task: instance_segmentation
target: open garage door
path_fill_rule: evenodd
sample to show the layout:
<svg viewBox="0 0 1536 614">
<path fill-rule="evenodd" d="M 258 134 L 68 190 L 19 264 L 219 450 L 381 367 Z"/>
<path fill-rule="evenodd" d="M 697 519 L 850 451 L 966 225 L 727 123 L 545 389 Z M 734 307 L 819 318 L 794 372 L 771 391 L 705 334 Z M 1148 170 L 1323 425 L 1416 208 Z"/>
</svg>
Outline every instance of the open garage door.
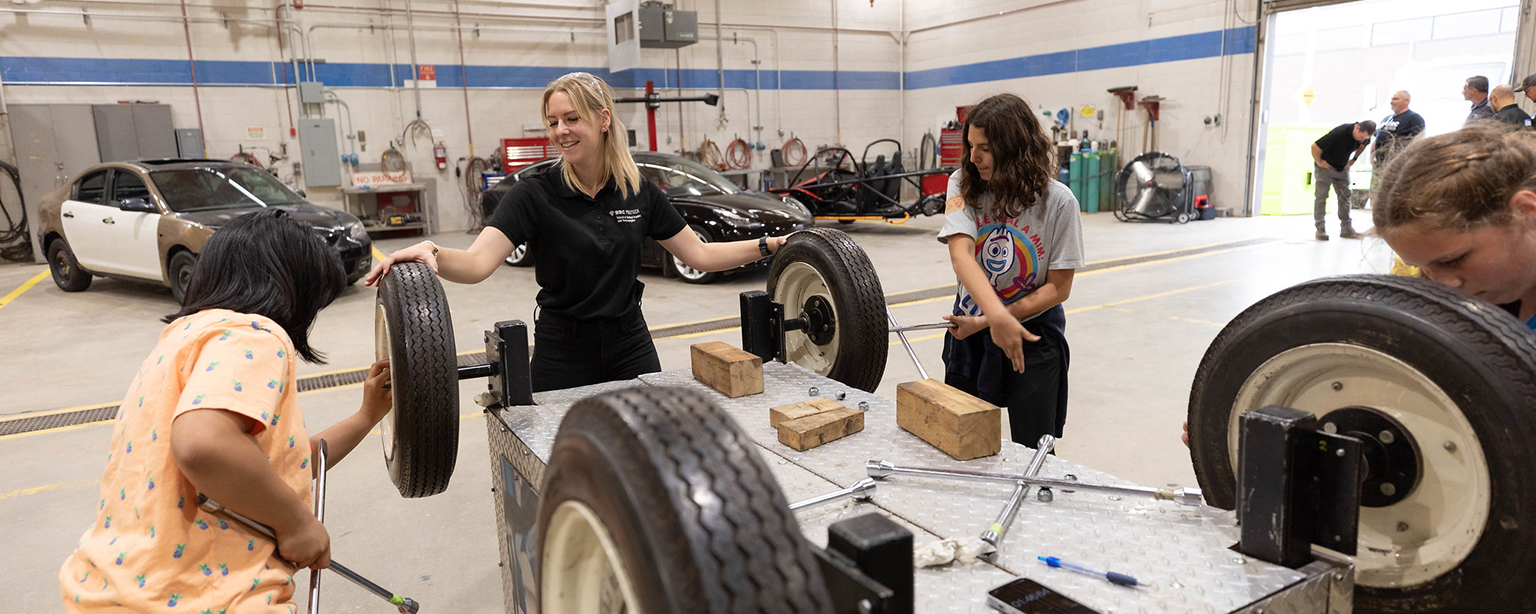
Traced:
<svg viewBox="0 0 1536 614">
<path fill-rule="evenodd" d="M 1515 82 L 1536 69 L 1536 35 L 1533 31 L 1531 0 L 1469 0 L 1452 4 L 1427 0 L 1269 0 L 1260 5 L 1251 135 L 1249 215 L 1311 215 L 1315 189 L 1310 143 L 1339 124 L 1365 120 L 1379 121 L 1392 114 L 1388 102 L 1394 92 L 1406 89 L 1412 96 L 1410 108 L 1425 117 L 1429 137 L 1460 128 L 1470 107 L 1460 93 L 1467 77 L 1485 75 L 1492 85 Z M 1372 179 L 1368 154 L 1350 169 L 1354 208 L 1364 205 Z M 1522 97 L 1519 103 L 1529 111 L 1534 107 Z M 1336 198 L 1329 197 L 1327 208 L 1337 208 Z"/>
</svg>

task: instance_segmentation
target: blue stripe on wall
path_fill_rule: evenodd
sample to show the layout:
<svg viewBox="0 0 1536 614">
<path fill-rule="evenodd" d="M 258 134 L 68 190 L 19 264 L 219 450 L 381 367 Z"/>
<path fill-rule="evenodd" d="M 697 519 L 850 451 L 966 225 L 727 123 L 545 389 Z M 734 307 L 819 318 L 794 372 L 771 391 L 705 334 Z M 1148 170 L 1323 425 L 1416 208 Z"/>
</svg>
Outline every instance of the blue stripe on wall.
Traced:
<svg viewBox="0 0 1536 614">
<path fill-rule="evenodd" d="M 1254 52 L 1255 27 L 1210 32 L 908 72 L 905 86 L 909 90 L 1178 61 Z M 14 57 L 0 57 L 0 75 L 7 84 L 124 83 L 191 85 L 190 65 L 184 60 Z M 720 85 L 719 73 L 711 69 L 637 69 L 615 73 L 596 67 L 581 68 L 546 66 L 465 66 L 462 76 L 458 65 L 437 65 L 437 86 L 443 87 L 496 88 L 540 88 L 571 70 L 585 70 L 605 79 L 615 88 L 643 88 L 645 80 L 655 81 L 657 88 L 677 87 L 712 90 Z M 723 71 L 726 88 L 810 90 L 898 90 L 901 86 L 900 73 L 892 71 L 758 71 L 736 69 Z M 292 84 L 296 79 L 291 65 L 256 61 L 201 61 L 196 62 L 198 84 L 211 86 Z M 315 78 L 332 87 L 400 87 L 411 75 L 411 66 L 371 63 L 326 63 L 314 65 Z"/>
<path fill-rule="evenodd" d="M 1254 53 L 1255 27 L 1249 26 L 1227 30 L 1223 41 L 1223 31 L 1217 31 L 1045 54 L 917 71 L 906 72 L 906 89 L 917 89 L 1124 67 L 1238 54 Z"/>
</svg>

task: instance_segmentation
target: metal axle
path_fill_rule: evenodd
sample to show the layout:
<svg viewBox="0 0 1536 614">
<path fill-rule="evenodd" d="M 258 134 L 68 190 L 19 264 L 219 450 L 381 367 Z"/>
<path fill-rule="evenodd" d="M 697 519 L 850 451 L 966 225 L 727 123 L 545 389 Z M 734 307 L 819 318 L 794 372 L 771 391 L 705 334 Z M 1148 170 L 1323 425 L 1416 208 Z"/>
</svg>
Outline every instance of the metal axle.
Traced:
<svg viewBox="0 0 1536 614">
<path fill-rule="evenodd" d="M 825 504 L 851 497 L 861 501 L 868 500 L 877 484 L 873 478 L 865 478 L 844 489 L 803 500 L 790 505 L 789 510 L 794 511 Z"/>
<path fill-rule="evenodd" d="M 906 475 L 967 481 L 1025 483 L 1034 486 L 1049 486 L 1055 488 L 1090 490 L 1123 495 L 1150 497 L 1157 500 L 1173 501 L 1185 506 L 1198 506 L 1203 504 L 1203 494 L 1199 488 L 1181 488 L 1176 490 L 1158 489 L 1146 487 L 1097 484 L 1050 478 L 1013 474 L 937 469 L 903 467 L 881 460 L 868 460 L 866 466 L 868 476 L 879 479 L 894 475 Z"/>
</svg>

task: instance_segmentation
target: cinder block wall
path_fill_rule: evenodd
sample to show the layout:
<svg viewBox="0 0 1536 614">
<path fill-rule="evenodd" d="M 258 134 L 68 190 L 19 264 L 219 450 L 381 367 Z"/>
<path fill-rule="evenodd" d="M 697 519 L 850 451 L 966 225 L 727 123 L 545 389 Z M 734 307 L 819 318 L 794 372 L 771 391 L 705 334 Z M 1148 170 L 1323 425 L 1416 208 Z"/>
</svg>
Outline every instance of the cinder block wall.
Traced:
<svg viewBox="0 0 1536 614">
<path fill-rule="evenodd" d="M 1135 85 L 1138 98 L 1153 95 L 1163 96 L 1155 148 L 1180 158 L 1187 165 L 1207 165 L 1213 169 L 1212 201 L 1219 209 L 1244 210 L 1254 58 L 1254 1 L 1172 0 L 1088 0 L 1012 2 L 1002 1 L 956 3 L 933 0 L 907 1 L 905 25 L 911 33 L 906 54 L 907 139 L 914 139 L 954 116 L 955 106 L 973 103 L 1001 91 L 1018 94 L 1038 108 L 1053 111 L 1091 105 L 1104 112 L 1104 120 L 1075 118 L 1076 130 L 1088 130 L 1092 139 L 1114 140 L 1122 136 L 1121 163 L 1144 151 L 1145 110 L 1125 111 L 1107 89 Z"/>
<path fill-rule="evenodd" d="M 736 136 L 775 148 L 794 135 L 810 148 L 839 142 L 858 152 L 876 138 L 899 138 L 909 152 L 957 106 L 1010 90 L 1047 109 L 1095 105 L 1107 112 L 1104 123 L 1078 121 L 1096 137 L 1113 134 L 1117 115 L 1106 88 L 1132 84 L 1165 98 L 1158 148 L 1215 169 L 1217 205 L 1241 210 L 1247 143 L 1247 102 L 1251 88 L 1253 29 L 1224 15 L 1225 2 L 1185 0 L 954 3 L 925 0 L 719 0 L 720 43 L 716 41 L 716 2 L 680 0 L 676 8 L 698 12 L 701 42 L 679 50 L 643 50 L 643 68 L 610 75 L 602 30 L 602 3 L 571 0 L 531 3 L 483 0 L 414 0 L 411 4 L 417 63 L 436 67 L 436 87 L 421 89 L 421 118 L 442 135 L 451 163 L 471 154 L 487 158 L 503 138 L 543 134 L 539 106 L 544 83 L 573 69 L 606 76 L 622 96 L 638 94 L 646 79 L 693 96 L 718 87 L 717 47 L 725 74 L 725 111 L 699 103 L 667 104 L 657 113 L 659 151 L 694 150 L 705 137 L 724 147 Z M 300 158 L 291 123 L 306 114 L 339 119 L 341 132 L 366 135 L 365 144 L 342 138 L 339 146 L 372 164 L 416 115 L 405 1 L 331 0 L 292 11 L 277 2 L 188 0 L 184 27 L 179 3 L 89 3 L 46 1 L 0 7 L 0 70 L 8 103 L 155 101 L 171 104 L 177 128 L 200 126 L 187 58 L 190 33 L 207 154 L 224 159 L 242 150 L 279 156 L 278 173 L 323 206 L 341 206 L 339 189 L 307 186 L 291 164 Z M 407 140 L 403 149 L 417 179 L 434 178 L 442 229 L 467 229 L 471 218 L 453 168 L 437 171 L 428 139 Z M 289 84 L 312 77 L 325 83 L 351 112 L 334 103 L 302 107 Z M 624 105 L 619 116 L 646 147 L 645 114 L 641 105 Z M 1142 113 L 1126 120 L 1128 140 L 1140 149 Z M 1253 0 L 1236 0 L 1241 15 L 1251 20 Z M 1224 125 L 1206 128 L 1201 119 L 1219 113 Z M 754 153 L 754 168 L 767 167 L 768 155 Z M 970 19 L 1021 8 L 1003 17 Z M 1230 82 L 1230 98 L 1218 94 Z"/>
</svg>

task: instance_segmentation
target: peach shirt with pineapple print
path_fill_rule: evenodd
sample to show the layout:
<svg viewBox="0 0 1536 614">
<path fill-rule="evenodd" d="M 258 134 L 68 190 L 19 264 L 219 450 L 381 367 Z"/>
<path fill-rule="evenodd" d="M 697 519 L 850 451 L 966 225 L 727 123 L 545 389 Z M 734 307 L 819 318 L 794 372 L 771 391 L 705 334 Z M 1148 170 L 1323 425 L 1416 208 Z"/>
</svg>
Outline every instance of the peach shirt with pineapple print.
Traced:
<svg viewBox="0 0 1536 614">
<path fill-rule="evenodd" d="M 61 593 L 68 613 L 126 612 L 255 613 L 293 613 L 294 567 L 275 556 L 275 546 L 270 540 L 198 508 L 196 489 L 179 471 L 170 451 L 173 419 L 186 412 L 207 409 L 230 411 L 258 421 L 250 433 L 267 456 L 274 472 L 307 502 L 311 502 L 310 446 L 297 401 L 294 349 L 285 331 L 265 317 L 224 310 L 207 310 L 176 320 L 162 331 L 158 344 L 142 365 L 121 405 L 101 485 L 98 515 L 60 571 Z"/>
</svg>

